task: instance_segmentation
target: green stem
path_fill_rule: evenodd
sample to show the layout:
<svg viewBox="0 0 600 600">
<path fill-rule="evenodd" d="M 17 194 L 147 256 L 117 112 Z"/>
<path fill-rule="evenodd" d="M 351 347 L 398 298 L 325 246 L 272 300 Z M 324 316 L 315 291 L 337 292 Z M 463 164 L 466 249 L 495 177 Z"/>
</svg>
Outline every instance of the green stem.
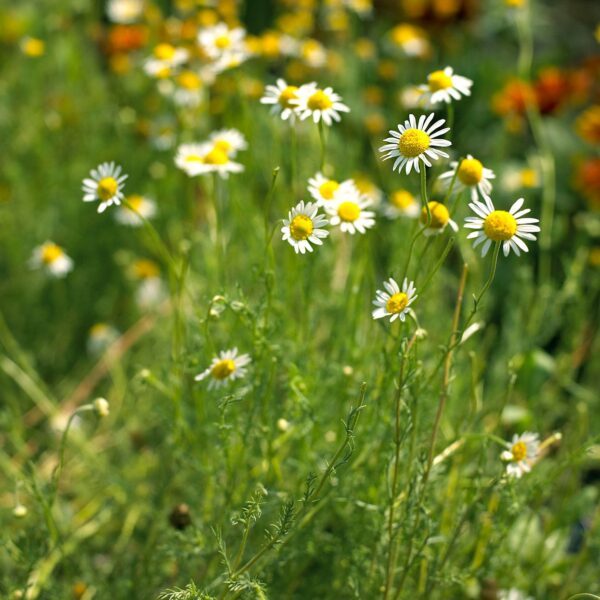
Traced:
<svg viewBox="0 0 600 600">
<path fill-rule="evenodd" d="M 326 144 L 325 133 L 322 119 L 320 119 L 318 123 L 318 127 L 320 140 L 321 149 L 320 162 L 320 167 L 321 173 L 324 169 L 325 163 L 326 148 Z"/>
<path fill-rule="evenodd" d="M 430 209 L 427 195 L 426 172 L 426 167 L 423 165 L 421 165 L 420 178 L 420 188 L 421 202 L 423 207 L 426 211 L 427 216 L 426 227 L 428 227 L 431 223 L 431 213 Z"/>
</svg>

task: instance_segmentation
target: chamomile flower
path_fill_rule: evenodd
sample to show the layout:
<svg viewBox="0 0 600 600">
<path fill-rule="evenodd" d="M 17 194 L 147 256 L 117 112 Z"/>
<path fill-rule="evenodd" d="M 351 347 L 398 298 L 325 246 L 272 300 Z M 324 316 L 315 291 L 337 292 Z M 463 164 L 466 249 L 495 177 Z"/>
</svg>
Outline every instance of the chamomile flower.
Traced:
<svg viewBox="0 0 600 600">
<path fill-rule="evenodd" d="M 267 85 L 263 96 L 260 100 L 261 104 L 271 105 L 271 114 L 279 115 L 282 120 L 289 120 L 293 123 L 296 117 L 295 110 L 296 106 L 291 102 L 297 100 L 297 93 L 299 89 L 298 86 L 288 85 L 284 79 L 278 78 L 275 85 Z"/>
<path fill-rule="evenodd" d="M 324 227 L 329 223 L 323 214 L 318 213 L 318 205 L 315 203 L 305 203 L 301 200 L 295 207 L 291 209 L 288 215 L 288 219 L 283 220 L 284 225 L 281 230 L 282 234 L 282 240 L 287 241 L 294 248 L 295 252 L 303 254 L 307 251 L 312 252 L 313 249 L 311 244 L 322 245 L 322 239 L 327 237 L 329 233 Z"/>
<path fill-rule="evenodd" d="M 312 198 L 316 201 L 319 206 L 324 206 L 335 198 L 337 193 L 346 189 L 352 186 L 351 180 L 340 182 L 334 179 L 327 178 L 319 171 L 316 175 L 308 180 L 308 190 Z"/>
<path fill-rule="evenodd" d="M 428 201 L 429 215 L 425 206 L 421 210 L 421 221 L 426 227 L 424 233 L 426 237 L 442 234 L 448 225 L 456 232 L 458 231 L 458 226 L 451 218 L 447 207 L 443 204 L 436 201 Z"/>
<path fill-rule="evenodd" d="M 408 56 L 423 57 L 430 53 L 431 47 L 427 34 L 422 28 L 406 23 L 401 23 L 395 27 L 389 32 L 389 36 L 393 44 Z"/>
<path fill-rule="evenodd" d="M 73 268 L 73 261 L 64 251 L 61 247 L 51 241 L 47 241 L 35 248 L 29 262 L 31 268 L 43 268 L 51 277 L 61 278 L 65 277 Z"/>
<path fill-rule="evenodd" d="M 99 201 L 98 213 L 104 212 L 107 208 L 113 204 L 119 205 L 123 198 L 123 191 L 124 183 L 128 176 L 122 173 L 122 168 L 113 162 L 107 163 L 100 164 L 96 169 L 92 170 L 89 178 L 84 179 L 82 188 L 84 193 L 83 202 L 90 202 Z"/>
<path fill-rule="evenodd" d="M 159 43 L 153 50 L 152 56 L 147 59 L 144 63 L 144 71 L 150 76 L 158 78 L 164 78 L 170 76 L 173 70 L 186 62 L 189 58 L 189 54 L 187 50 L 183 48 L 177 48 L 167 43 Z"/>
<path fill-rule="evenodd" d="M 455 75 L 451 67 L 446 67 L 445 69 L 432 72 L 428 76 L 427 84 L 420 86 L 424 100 L 434 104 L 441 102 L 449 103 L 453 100 L 460 100 L 461 96 L 470 96 L 470 89 L 474 81 L 459 75 Z"/>
<path fill-rule="evenodd" d="M 132 24 L 142 16 L 144 8 L 144 0 L 108 0 L 106 8 L 106 13 L 110 21 L 121 24 Z"/>
<path fill-rule="evenodd" d="M 454 177 L 456 172 L 455 185 L 455 189 L 460 192 L 464 189 L 470 189 L 471 197 L 471 201 L 476 201 L 479 193 L 482 197 L 489 196 L 492 190 L 492 185 L 490 180 L 495 178 L 495 174 L 491 169 L 484 167 L 480 161 L 469 154 L 459 164 L 457 160 L 450 163 L 451 170 L 445 172 L 438 177 L 448 185 Z"/>
<path fill-rule="evenodd" d="M 506 471 L 509 476 L 519 478 L 524 474 L 531 470 L 532 463 L 537 456 L 539 448 L 539 437 L 537 433 L 526 432 L 520 435 L 515 434 L 511 443 L 506 444 L 507 449 L 501 455 L 502 460 L 507 461 Z"/>
<path fill-rule="evenodd" d="M 477 200 L 469 204 L 470 209 L 478 216 L 465 218 L 465 228 L 477 230 L 468 235 L 466 239 L 475 239 L 474 248 L 483 242 L 482 251 L 482 256 L 486 255 L 493 242 L 501 242 L 504 255 L 508 256 L 511 248 L 518 257 L 521 250 L 528 253 L 528 248 L 522 238 L 529 240 L 536 240 L 535 233 L 539 232 L 538 219 L 524 216 L 529 213 L 531 209 L 521 209 L 524 202 L 523 197 L 515 201 L 508 211 L 496 210 L 490 198 L 486 196 L 482 202 Z"/>
<path fill-rule="evenodd" d="M 247 366 L 251 361 L 249 354 L 238 354 L 237 347 L 230 350 L 221 351 L 217 356 L 213 358 L 209 367 L 201 373 L 195 376 L 195 381 L 201 381 L 208 378 L 210 379 L 208 386 L 209 389 L 219 388 L 237 379 L 245 376 L 247 372 Z"/>
<path fill-rule="evenodd" d="M 300 119 L 303 120 L 309 117 L 316 123 L 322 120 L 326 125 L 331 126 L 333 121 L 339 122 L 341 119 L 340 112 L 350 112 L 350 108 L 341 102 L 342 98 L 329 87 L 322 89 L 318 88 L 316 83 L 310 83 L 302 86 L 297 90 L 297 99 L 289 101 L 296 107 L 295 109 Z"/>
<path fill-rule="evenodd" d="M 384 153 L 383 160 L 394 158 L 393 170 L 401 172 L 404 168 L 408 175 L 413 168 L 420 173 L 420 161 L 426 166 L 431 167 L 431 161 L 443 157 L 448 157 L 447 153 L 438 149 L 442 147 L 449 147 L 451 142 L 440 137 L 449 131 L 449 128 L 440 129 L 446 121 L 441 119 L 432 124 L 435 116 L 432 112 L 429 116 L 422 115 L 418 121 L 412 113 L 404 124 L 398 124 L 397 130 L 389 130 L 391 137 L 385 139 L 386 144 L 380 147 L 380 151 Z"/>
<path fill-rule="evenodd" d="M 214 147 L 219 149 L 226 153 L 230 157 L 235 157 L 238 151 L 247 149 L 248 145 L 245 138 L 242 133 L 235 129 L 224 129 L 212 133 L 209 137 L 209 141 L 213 144 Z"/>
<path fill-rule="evenodd" d="M 213 60 L 220 59 L 224 56 L 229 55 L 239 54 L 246 54 L 245 43 L 246 31 L 240 27 L 231 29 L 224 23 L 219 23 L 213 26 L 201 29 L 198 34 L 198 41 L 199 45 L 206 55 Z"/>
<path fill-rule="evenodd" d="M 416 290 L 414 282 L 410 282 L 405 278 L 401 288 L 393 278 L 383 282 L 384 290 L 377 290 L 375 299 L 372 303 L 377 307 L 372 312 L 373 319 L 378 319 L 386 317 L 390 317 L 390 322 L 399 319 L 404 322 L 410 306 L 417 297 Z"/>
<path fill-rule="evenodd" d="M 203 79 L 197 72 L 190 70 L 185 70 L 177 74 L 174 80 L 174 87 L 169 92 L 177 106 L 196 107 L 200 105 L 204 95 L 204 88 Z"/>
<path fill-rule="evenodd" d="M 385 204 L 383 211 L 386 217 L 393 219 L 400 217 L 417 218 L 420 213 L 420 205 L 416 198 L 410 191 L 403 189 L 399 189 L 392 192 L 389 197 L 389 202 Z"/>
<path fill-rule="evenodd" d="M 143 223 L 143 219 L 152 219 L 156 213 L 156 203 L 150 199 L 140 195 L 135 194 L 129 196 L 125 199 L 126 205 L 119 206 L 115 212 L 115 219 L 119 224 L 135 227 L 140 227 Z"/>
<path fill-rule="evenodd" d="M 336 192 L 334 201 L 326 205 L 326 210 L 330 218 L 330 224 L 333 226 L 339 226 L 342 232 L 353 234 L 357 232 L 363 234 L 375 225 L 375 214 L 372 210 L 364 210 L 372 205 L 372 201 L 366 197 L 360 194 L 356 187 L 352 186 Z"/>
<path fill-rule="evenodd" d="M 220 148 L 209 142 L 207 143 L 201 143 L 183 144 L 179 146 L 175 159 L 176 166 L 183 170 L 190 177 L 216 172 L 223 178 L 227 178 L 230 173 L 235 173 L 242 172 L 245 168 L 240 164 L 232 161 L 226 152 Z"/>
<path fill-rule="evenodd" d="M 87 350 L 90 354 L 97 355 L 103 352 L 113 343 L 119 338 L 120 334 L 116 328 L 106 323 L 99 322 L 93 325 L 88 332 L 87 346 Z"/>
</svg>

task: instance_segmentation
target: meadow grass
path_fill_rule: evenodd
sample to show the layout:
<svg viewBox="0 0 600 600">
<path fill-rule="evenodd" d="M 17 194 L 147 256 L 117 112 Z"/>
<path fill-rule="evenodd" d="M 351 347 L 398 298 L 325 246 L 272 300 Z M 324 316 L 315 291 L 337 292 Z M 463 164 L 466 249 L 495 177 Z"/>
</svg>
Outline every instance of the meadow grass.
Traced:
<svg viewBox="0 0 600 600">
<path fill-rule="evenodd" d="M 0 7 L 1 80 L 0 281 L 0 597 L 52 599 L 417 598 L 594 598 L 600 595 L 598 392 L 598 331 L 600 299 L 598 189 L 580 183 L 579 163 L 597 158 L 598 133 L 583 132 L 578 118 L 598 97 L 594 34 L 585 3 L 486 2 L 448 22 L 430 6 L 422 36 L 432 48 L 420 56 L 405 56 L 389 33 L 408 13 L 384 1 L 366 16 L 334 2 L 318 9 L 311 3 L 215 2 L 215 9 L 189 3 L 148 3 L 134 26 L 145 33 L 140 48 L 115 50 L 106 40 L 113 29 L 102 7 L 74 0 Z M 388 129 L 431 110 L 450 124 L 451 158 L 460 162 L 470 153 L 494 171 L 492 202 L 503 211 L 521 196 L 542 229 L 526 254 L 504 256 L 497 242 L 484 258 L 467 238 L 470 191 L 440 186 L 437 177 L 450 167 L 444 158 L 418 173 L 397 173 L 378 150 Z M 309 15 L 316 26 L 296 34 L 297 44 L 319 36 L 327 58 L 316 67 L 305 54 L 259 51 L 241 64 L 207 80 L 198 106 L 176 106 L 165 85 L 144 71 L 144 62 L 159 41 L 194 49 L 196 31 L 216 21 L 238 22 L 264 41 L 268 27 L 280 32 Z M 282 221 L 300 200 L 309 201 L 308 180 L 320 170 L 339 181 L 367 179 L 378 193 L 374 228 L 352 236 L 331 225 L 323 245 L 302 256 L 281 238 Z M 313 80 L 335 89 L 351 110 L 330 127 L 282 120 L 258 100 L 279 75 L 298 86 Z M 96 203 L 82 202 L 81 181 L 105 160 L 120 164 L 127 175 L 124 194 L 141 194 L 156 201 L 156 215 L 131 228 L 114 221 L 115 205 L 99 215 Z M 249 143 L 235 158 L 245 169 L 222 180 L 216 173 L 191 177 L 173 163 L 178 145 L 205 139 L 218 128 L 237 128 Z M 424 109 L 403 104 L 400 91 L 448 65 L 474 81 L 470 97 Z M 372 318 L 374 296 L 388 278 L 414 281 L 418 295 L 404 321 Z M 215 389 L 196 378 L 219 352 L 234 347 L 251 358 L 246 375 Z M 59 244 L 73 261 L 73 271 L 60 278 L 30 266 L 33 249 L 49 239 Z M 540 445 L 522 477 L 511 477 L 500 454 L 511 450 L 513 434 L 538 433 Z M 460 229 L 428 237 L 422 233 L 433 218 L 427 201 L 444 202 Z M 412 192 L 420 218 L 386 218 L 385 208 L 398 188 Z M 539 86 L 504 109 L 512 95 L 496 96 L 512 78 Z M 553 65 L 566 89 L 547 91 L 540 68 Z M 158 149 L 156 130 L 165 122 L 173 138 Z M 41 53 L 26 42 L 27 35 L 45 42 Z M 336 32 L 331 29 L 332 14 L 346 15 Z M 560 96 L 551 110 L 544 104 L 552 91 Z"/>
</svg>

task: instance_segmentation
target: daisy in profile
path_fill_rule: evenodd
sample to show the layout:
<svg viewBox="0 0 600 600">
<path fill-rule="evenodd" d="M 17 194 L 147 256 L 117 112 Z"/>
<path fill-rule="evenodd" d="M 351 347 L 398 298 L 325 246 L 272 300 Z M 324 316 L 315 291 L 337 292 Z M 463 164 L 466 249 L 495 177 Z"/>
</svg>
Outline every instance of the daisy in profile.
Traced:
<svg viewBox="0 0 600 600">
<path fill-rule="evenodd" d="M 329 223 L 323 214 L 318 213 L 318 205 L 315 203 L 305 203 L 301 200 L 295 207 L 291 209 L 288 215 L 288 219 L 283 220 L 284 225 L 281 230 L 282 234 L 282 240 L 287 241 L 293 247 L 295 252 L 303 254 L 307 251 L 311 253 L 313 249 L 311 244 L 322 245 L 322 239 L 327 237 L 329 233 L 324 227 Z"/>
<path fill-rule="evenodd" d="M 153 54 L 144 62 L 144 71 L 150 76 L 158 78 L 164 78 L 170 76 L 173 70 L 186 62 L 189 57 L 188 51 L 182 48 L 177 48 L 167 43 L 159 43 L 153 50 Z"/>
<path fill-rule="evenodd" d="M 447 158 L 448 154 L 438 148 L 451 146 L 451 142 L 440 137 L 449 131 L 449 127 L 441 129 L 445 122 L 444 118 L 432 123 L 435 116 L 433 112 L 429 116 L 422 115 L 417 122 L 415 116 L 411 114 L 404 124 L 398 124 L 397 130 L 389 130 L 391 137 L 385 139 L 386 144 L 380 147 L 380 151 L 384 153 L 383 160 L 394 158 L 393 170 L 400 172 L 404 169 L 407 175 L 413 168 L 419 173 L 421 160 L 425 166 L 431 167 L 431 161 L 443 157 Z"/>
<path fill-rule="evenodd" d="M 539 447 L 539 437 L 536 433 L 526 432 L 520 435 L 515 434 L 511 443 L 506 443 L 507 450 L 501 453 L 501 459 L 507 462 L 506 471 L 509 476 L 519 478 L 525 473 L 530 472 L 533 461 L 537 458 Z"/>
<path fill-rule="evenodd" d="M 313 82 L 300 87 L 297 92 L 297 99 L 290 101 L 295 107 L 295 110 L 301 120 L 311 117 L 314 122 L 318 124 L 321 120 L 330 127 L 333 121 L 339 122 L 341 119 L 340 112 L 350 112 L 350 108 L 341 102 L 342 98 L 329 87 L 322 89 L 318 88 L 316 83 Z"/>
<path fill-rule="evenodd" d="M 385 216 L 391 219 L 395 219 L 399 217 L 417 218 L 420 214 L 420 205 L 413 194 L 409 191 L 404 189 L 400 189 L 391 193 L 389 197 L 389 202 L 385 204 L 383 209 Z"/>
<path fill-rule="evenodd" d="M 319 206 L 324 206 L 335 198 L 336 194 L 352 186 L 352 181 L 348 180 L 341 182 L 334 179 L 328 179 L 319 171 L 316 175 L 308 180 L 308 190 L 312 198 L 316 201 Z"/>
<path fill-rule="evenodd" d="M 156 214 L 156 203 L 152 200 L 140 195 L 135 194 L 125 197 L 125 205 L 119 206 L 115 212 L 115 220 L 119 223 L 127 226 L 138 227 L 143 224 L 143 219 L 152 219 Z"/>
<path fill-rule="evenodd" d="M 238 173 L 243 171 L 244 167 L 240 164 L 232 161 L 226 152 L 222 149 L 209 142 L 207 143 L 200 143 L 184 144 L 180 145 L 176 153 L 175 162 L 176 166 L 184 171 L 190 177 L 212 173 L 217 173 L 223 178 L 227 178 L 230 173 Z"/>
<path fill-rule="evenodd" d="M 393 278 L 383 282 L 385 290 L 377 290 L 375 299 L 372 303 L 377 307 L 372 312 L 373 319 L 378 319 L 386 317 L 390 317 L 390 323 L 399 318 L 401 321 L 405 321 L 406 316 L 413 301 L 417 298 L 416 289 L 413 281 L 409 282 L 405 277 L 401 288 Z"/>
<path fill-rule="evenodd" d="M 457 191 L 461 191 L 465 189 L 470 189 L 471 197 L 471 201 L 476 201 L 479 193 L 483 197 L 489 196 L 492 190 L 492 185 L 490 180 L 495 178 L 495 174 L 491 169 L 485 168 L 481 162 L 470 154 L 459 163 L 453 160 L 450 164 L 451 169 L 440 175 L 439 179 L 448 185 L 455 177 L 455 184 Z"/>
<path fill-rule="evenodd" d="M 213 144 L 214 147 L 219 149 L 226 153 L 230 157 L 235 157 L 238 151 L 246 150 L 248 146 L 245 138 L 242 133 L 235 129 L 224 129 L 212 133 L 209 137 L 209 141 Z"/>
<path fill-rule="evenodd" d="M 475 239 L 474 248 L 483 243 L 481 256 L 485 256 L 493 242 L 501 242 L 504 255 L 508 256 L 511 249 L 520 257 L 520 250 L 528 253 L 528 248 L 523 239 L 534 241 L 537 237 L 533 234 L 540 232 L 539 219 L 523 216 L 529 213 L 530 209 L 521 209 L 524 202 L 523 197 L 515 201 L 508 211 L 496 210 L 490 198 L 485 196 L 483 202 L 476 200 L 468 205 L 476 216 L 465 218 L 465 228 L 477 230 L 468 235 L 466 239 Z"/>
<path fill-rule="evenodd" d="M 195 381 L 201 381 L 208 378 L 210 379 L 208 386 L 209 389 L 219 388 L 237 379 L 245 376 L 247 372 L 247 366 L 251 361 L 249 354 L 238 354 L 237 347 L 230 350 L 221 351 L 217 356 L 213 358 L 209 367 L 201 373 L 195 376 Z"/>
<path fill-rule="evenodd" d="M 239 27 L 231 29 L 224 23 L 219 23 L 213 26 L 201 29 L 198 34 L 198 43 L 203 52 L 210 58 L 214 60 L 223 58 L 225 55 L 246 54 L 245 41 L 246 32 L 243 28 Z"/>
<path fill-rule="evenodd" d="M 293 101 L 298 100 L 297 93 L 299 89 L 298 86 L 288 85 L 284 79 L 278 78 L 275 85 L 267 85 L 264 94 L 260 100 L 261 104 L 271 105 L 271 114 L 279 115 L 283 121 L 289 119 L 292 124 L 295 120 L 295 108 Z"/>
<path fill-rule="evenodd" d="M 122 167 L 112 162 L 106 162 L 101 164 L 90 172 L 90 177 L 83 180 L 82 189 L 84 193 L 83 202 L 92 202 L 99 201 L 98 213 L 104 212 L 107 208 L 113 204 L 119 205 L 124 197 L 123 193 L 124 183 L 128 176 L 122 173 Z"/>
<path fill-rule="evenodd" d="M 333 201 L 326 206 L 326 211 L 330 218 L 330 224 L 333 226 L 339 226 L 342 232 L 353 234 L 357 232 L 363 234 L 375 225 L 375 214 L 372 210 L 364 210 L 371 206 L 372 202 L 366 197 L 360 194 L 361 193 L 353 186 L 342 190 L 338 190 Z"/>
<path fill-rule="evenodd" d="M 30 268 L 42 268 L 51 276 L 57 278 L 64 278 L 73 268 L 73 262 L 71 258 L 67 256 L 63 249 L 52 241 L 47 241 L 35 248 L 29 262 Z"/>
<path fill-rule="evenodd" d="M 443 101 L 449 103 L 453 100 L 460 100 L 462 96 L 469 96 L 473 81 L 460 75 L 455 75 L 451 66 L 444 69 L 435 71 L 429 74 L 427 80 L 427 84 L 420 86 L 421 91 L 423 92 L 423 100 L 432 104 L 436 104 Z"/>
<path fill-rule="evenodd" d="M 429 215 L 425 206 L 421 210 L 421 214 L 420 221 L 426 226 L 424 234 L 426 237 L 442 234 L 448 225 L 449 225 L 453 231 L 458 232 L 458 226 L 450 217 L 449 211 L 445 205 L 436 201 L 428 201 Z"/>
</svg>

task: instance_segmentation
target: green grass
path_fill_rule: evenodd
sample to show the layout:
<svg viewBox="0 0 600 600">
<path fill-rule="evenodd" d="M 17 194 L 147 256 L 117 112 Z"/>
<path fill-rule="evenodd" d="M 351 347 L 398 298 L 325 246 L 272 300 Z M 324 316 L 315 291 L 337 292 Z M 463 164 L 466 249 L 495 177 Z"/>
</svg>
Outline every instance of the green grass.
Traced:
<svg viewBox="0 0 600 600">
<path fill-rule="evenodd" d="M 326 166 L 340 180 L 364 173 L 387 195 L 402 186 L 419 195 L 419 175 L 399 175 L 377 156 L 382 137 L 408 116 L 398 100 L 399 89 L 448 64 L 475 81 L 472 96 L 454 104 L 453 158 L 473 154 L 496 172 L 493 201 L 505 210 L 522 194 L 543 231 L 527 255 L 500 257 L 490 288 L 481 296 L 493 268 L 492 252 L 482 260 L 461 226 L 470 212 L 466 193 L 447 199 L 461 232 L 416 239 L 407 272 L 420 294 L 405 325 L 372 320 L 371 303 L 384 278 L 403 279 L 411 242 L 420 225 L 409 219 L 387 220 L 378 209 L 376 228 L 352 237 L 335 230 L 312 255 L 298 256 L 280 236 L 281 220 L 300 199 L 308 200 L 307 180 L 318 171 L 321 151 L 318 129 L 308 120 L 298 125 L 296 159 L 290 129 L 247 91 L 252 81 L 272 84 L 285 65 L 256 58 L 220 76 L 210 93 L 213 107 L 180 110 L 159 93 L 140 65 L 152 46 L 132 55 L 135 66 L 124 76 L 113 73 L 95 40 L 105 21 L 81 3 L 58 2 L 41 11 L 28 2 L 0 10 L 0 19 L 24 17 L 21 35 L 0 35 L 0 137 L 3 146 L 0 177 L 0 597 L 49 599 L 248 598 L 498 598 L 497 591 L 516 588 L 537 599 L 600 596 L 598 577 L 598 397 L 600 277 L 588 255 L 600 236 L 598 216 L 572 188 L 576 160 L 598 153 L 574 134 L 573 120 L 591 101 L 540 116 L 533 106 L 515 134 L 490 108 L 492 95 L 512 76 L 534 77 L 542 65 L 575 69 L 594 49 L 592 23 L 574 3 L 572 12 L 536 3 L 520 34 L 503 4 L 485 5 L 476 21 L 430 28 L 435 54 L 427 60 L 395 59 L 399 74 L 390 82 L 377 77 L 376 61 L 361 62 L 352 51 L 355 38 L 366 35 L 378 45 L 380 56 L 392 56 L 383 35 L 399 18 L 383 11 L 365 24 L 352 17 L 348 36 L 323 36 L 324 43 L 342 57 L 342 68 L 308 72 L 305 80 L 334 86 L 353 111 L 327 132 Z M 165 116 L 174 121 L 178 142 L 204 139 L 218 127 L 236 127 L 246 136 L 250 148 L 238 155 L 246 170 L 225 181 L 188 177 L 173 165 L 175 149 L 155 150 L 144 131 Z M 158 214 L 148 227 L 126 228 L 82 199 L 81 182 L 97 164 L 113 160 L 125 167 L 127 193 L 141 193 L 157 200 Z M 560 432 L 531 472 L 520 479 L 506 478 L 502 441 L 524 431 L 538 432 L 542 441 Z M 194 379 L 220 350 L 235 347 L 253 357 L 247 377 L 215 392 Z M 61 245 L 75 262 L 66 279 L 53 279 L 27 266 L 32 250 L 48 238 Z M 131 265 L 140 258 L 157 262 L 167 295 L 158 306 L 140 308 Z M 541 187 L 510 191 L 501 182 L 511 165 L 541 155 Z M 369 136 L 363 119 L 373 111 L 363 98 L 366 86 L 380 87 L 385 131 Z M 107 322 L 122 335 L 103 355 L 87 352 L 90 327 Z M 18 40 L 26 34 L 43 38 L 47 53 L 36 59 L 19 52 Z M 441 160 L 427 171 L 427 196 L 442 200 L 433 182 L 448 166 Z M 85 408 L 97 397 L 108 398 L 111 413 L 104 418 Z M 173 509 L 187 503 L 192 524 L 177 529 Z M 457 344 L 468 320 L 481 326 L 466 342 Z M 528 63 L 528 27 L 537 43 Z M 27 515 L 15 516 L 15 489 Z M 268 11 L 251 17 L 251 24 L 269 21 Z"/>
</svg>

